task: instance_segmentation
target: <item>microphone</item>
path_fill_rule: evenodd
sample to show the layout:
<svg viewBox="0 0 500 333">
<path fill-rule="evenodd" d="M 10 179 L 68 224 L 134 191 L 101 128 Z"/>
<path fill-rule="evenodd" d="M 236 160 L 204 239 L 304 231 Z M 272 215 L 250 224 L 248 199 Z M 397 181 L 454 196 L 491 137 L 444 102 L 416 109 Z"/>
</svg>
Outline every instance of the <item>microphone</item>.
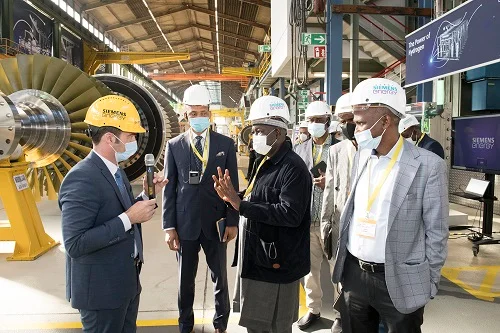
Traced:
<svg viewBox="0 0 500 333">
<path fill-rule="evenodd" d="M 153 182 L 154 176 L 154 155 L 152 154 L 146 154 L 145 157 L 146 174 L 147 180 L 147 195 L 149 199 L 153 199 L 156 197 L 155 192 L 155 186 Z"/>
</svg>

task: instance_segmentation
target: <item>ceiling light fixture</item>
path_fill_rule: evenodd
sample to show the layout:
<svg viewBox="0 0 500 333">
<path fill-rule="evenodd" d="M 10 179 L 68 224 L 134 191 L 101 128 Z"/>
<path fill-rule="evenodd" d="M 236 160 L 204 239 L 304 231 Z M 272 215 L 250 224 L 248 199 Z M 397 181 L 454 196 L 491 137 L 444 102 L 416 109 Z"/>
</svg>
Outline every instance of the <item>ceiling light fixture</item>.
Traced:
<svg viewBox="0 0 500 333">
<path fill-rule="evenodd" d="M 148 4 L 147 4 L 146 0 L 142 0 L 142 1 L 149 13 L 152 19 L 156 25 L 162 36 L 166 42 L 168 46 L 173 53 L 175 53 L 165 34 L 163 32 L 158 22 L 150 9 Z M 181 62 L 178 59 L 178 62 L 181 68 L 186 75 L 186 71 Z M 193 83 L 190 80 L 191 84 Z"/>
<path fill-rule="evenodd" d="M 218 14 L 218 0 L 215 0 L 215 15 L 216 33 L 216 39 L 217 51 L 218 65 L 218 69 L 220 75 L 221 73 L 221 68 L 220 55 L 219 36 Z"/>
</svg>

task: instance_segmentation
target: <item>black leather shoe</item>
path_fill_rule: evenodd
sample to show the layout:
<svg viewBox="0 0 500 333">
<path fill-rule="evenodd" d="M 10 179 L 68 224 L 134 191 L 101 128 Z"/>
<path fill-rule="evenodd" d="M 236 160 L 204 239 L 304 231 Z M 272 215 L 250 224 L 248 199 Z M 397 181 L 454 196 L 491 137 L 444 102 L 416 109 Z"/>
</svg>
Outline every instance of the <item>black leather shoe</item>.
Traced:
<svg viewBox="0 0 500 333">
<path fill-rule="evenodd" d="M 340 318 L 336 318 L 331 328 L 331 333 L 342 333 L 342 329 L 341 320 Z"/>
<path fill-rule="evenodd" d="M 308 328 L 309 327 L 321 317 L 320 314 L 314 314 L 310 312 L 309 312 L 297 321 L 297 325 L 300 330 L 304 330 Z"/>
</svg>

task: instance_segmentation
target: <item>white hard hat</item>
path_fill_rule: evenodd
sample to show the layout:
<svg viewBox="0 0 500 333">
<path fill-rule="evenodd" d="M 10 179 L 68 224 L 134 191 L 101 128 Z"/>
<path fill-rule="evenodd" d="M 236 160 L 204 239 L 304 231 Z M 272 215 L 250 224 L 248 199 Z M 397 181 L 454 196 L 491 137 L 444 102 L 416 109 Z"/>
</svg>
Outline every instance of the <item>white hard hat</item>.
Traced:
<svg viewBox="0 0 500 333">
<path fill-rule="evenodd" d="M 283 120 L 283 124 L 287 125 L 290 121 L 289 109 L 285 101 L 275 96 L 268 95 L 257 98 L 251 106 L 248 119 L 247 120 L 254 122 L 257 120 L 261 120 L 275 118 L 280 118 Z M 274 126 L 278 126 L 277 124 L 273 124 L 269 123 L 269 124 Z"/>
<path fill-rule="evenodd" d="M 300 124 L 299 128 L 308 128 L 308 122 L 306 121 L 302 121 Z"/>
<path fill-rule="evenodd" d="M 340 123 L 337 121 L 332 121 L 329 127 L 328 132 L 331 133 L 337 132 L 340 131 L 339 127 Z"/>
<path fill-rule="evenodd" d="M 351 113 L 352 111 L 351 98 L 351 93 L 346 93 L 338 98 L 338 99 L 335 106 L 335 115 L 338 116 L 339 114 L 346 113 Z"/>
<path fill-rule="evenodd" d="M 413 126 L 420 125 L 420 123 L 414 115 L 411 115 L 409 114 L 399 122 L 399 128 L 398 126 L 399 132 L 400 133 L 402 133 L 407 129 Z"/>
<path fill-rule="evenodd" d="M 184 93 L 183 104 L 188 105 L 208 105 L 211 103 L 210 96 L 208 89 L 206 87 L 196 84 L 198 85 L 193 85 L 187 88 Z"/>
<path fill-rule="evenodd" d="M 326 102 L 320 101 L 314 101 L 308 105 L 306 111 L 305 110 L 305 115 L 306 119 L 315 116 L 327 116 L 331 117 L 331 112 L 330 107 Z"/>
<path fill-rule="evenodd" d="M 406 94 L 404 89 L 394 81 L 382 78 L 372 78 L 363 81 L 357 85 L 352 94 L 351 99 L 351 105 L 381 104 L 389 107 L 393 113 L 402 118 L 405 114 L 406 104 Z"/>
</svg>

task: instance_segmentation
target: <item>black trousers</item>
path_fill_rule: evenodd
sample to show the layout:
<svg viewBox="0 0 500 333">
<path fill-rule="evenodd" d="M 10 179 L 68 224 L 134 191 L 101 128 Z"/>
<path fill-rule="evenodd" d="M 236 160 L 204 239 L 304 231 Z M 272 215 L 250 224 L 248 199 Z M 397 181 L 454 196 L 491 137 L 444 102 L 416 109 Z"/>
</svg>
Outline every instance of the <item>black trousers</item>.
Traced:
<svg viewBox="0 0 500 333">
<path fill-rule="evenodd" d="M 424 308 L 423 307 L 410 314 L 401 314 L 394 306 L 387 289 L 384 272 L 378 272 L 374 273 L 365 271 L 360 268 L 358 262 L 349 254 L 345 262 L 344 270 L 343 289 L 348 317 L 350 327 L 343 328 L 343 331 L 357 333 L 377 333 L 380 320 L 384 323 L 386 333 L 420 333 L 423 322 L 423 318 Z"/>
<path fill-rule="evenodd" d="M 194 326 L 194 317 L 193 306 L 195 294 L 195 282 L 198 266 L 200 248 L 203 248 L 208 266 L 211 272 L 211 278 L 214 286 L 215 304 L 215 314 L 213 320 L 214 327 L 222 331 L 226 330 L 229 318 L 230 308 L 227 275 L 227 257 L 226 253 L 227 245 L 216 240 L 210 240 L 201 232 L 199 239 L 194 241 L 190 241 L 180 240 L 180 249 L 177 254 L 179 269 L 179 292 L 178 296 L 179 318 L 179 328 L 181 333 L 187 333 L 191 332 Z"/>
<path fill-rule="evenodd" d="M 135 333 L 137 329 L 136 326 L 140 297 L 140 292 L 134 298 L 124 303 L 123 305 L 116 309 L 90 310 L 79 309 L 83 328 L 83 332 L 88 333 Z M 142 266 L 141 262 L 136 265 L 137 271 L 137 279 L 139 279 L 139 274 Z"/>
</svg>

